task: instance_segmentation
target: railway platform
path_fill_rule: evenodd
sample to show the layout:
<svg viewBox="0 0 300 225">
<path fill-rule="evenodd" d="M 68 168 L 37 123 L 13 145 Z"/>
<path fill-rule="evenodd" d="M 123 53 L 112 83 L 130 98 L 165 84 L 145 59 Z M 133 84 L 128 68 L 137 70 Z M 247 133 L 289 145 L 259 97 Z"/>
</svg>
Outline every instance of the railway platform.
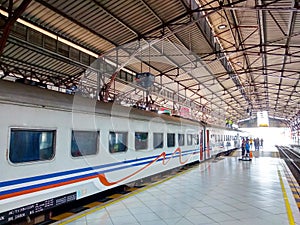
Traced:
<svg viewBox="0 0 300 225">
<path fill-rule="evenodd" d="M 154 225 L 199 225 L 203 224 L 208 225 L 264 225 L 268 224 L 277 225 L 287 225 L 300 224 L 300 217 L 298 197 L 294 195 L 294 190 L 298 188 L 292 175 L 282 159 L 280 159 L 276 147 L 270 147 L 269 149 L 255 152 L 251 161 L 238 161 L 240 152 L 236 151 L 235 155 L 230 157 L 223 157 L 201 163 L 179 174 L 137 190 L 127 195 L 120 196 L 104 205 L 97 206 L 57 222 L 54 224 L 87 225 Z"/>
</svg>

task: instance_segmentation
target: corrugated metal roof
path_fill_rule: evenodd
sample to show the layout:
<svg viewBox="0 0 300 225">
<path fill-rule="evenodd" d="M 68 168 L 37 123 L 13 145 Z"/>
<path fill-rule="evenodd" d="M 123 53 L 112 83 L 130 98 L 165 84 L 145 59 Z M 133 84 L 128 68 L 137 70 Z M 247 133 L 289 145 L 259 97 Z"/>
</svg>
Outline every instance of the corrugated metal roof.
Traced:
<svg viewBox="0 0 300 225">
<path fill-rule="evenodd" d="M 136 73 L 149 71 L 156 76 L 156 87 L 165 86 L 164 97 L 155 92 L 160 100 L 181 93 L 181 98 L 192 97 L 195 103 L 200 105 L 210 101 L 209 107 L 213 114 L 225 105 L 230 107 L 228 113 L 225 109 L 222 117 L 244 118 L 248 116 L 247 110 L 250 106 L 253 113 L 262 110 L 267 110 L 272 115 L 291 119 L 297 112 L 297 97 L 299 97 L 299 69 L 298 62 L 300 38 L 298 32 L 300 25 L 298 11 L 292 0 L 276 1 L 261 1 L 265 5 L 260 5 L 255 1 L 224 1 L 223 5 L 216 1 L 199 0 L 200 8 L 192 13 L 197 6 L 196 0 L 166 0 L 162 1 L 152 0 L 93 0 L 89 1 L 79 0 L 37 0 L 30 3 L 20 18 L 57 36 L 50 40 L 44 35 L 37 35 L 37 41 L 29 33 L 31 28 L 23 28 L 19 31 L 12 32 L 0 60 L 3 65 L 1 70 L 10 70 L 11 74 L 23 76 L 34 72 L 36 78 L 43 81 L 54 82 L 66 85 L 79 79 L 89 65 L 99 63 L 94 56 L 101 55 L 100 59 L 106 59 L 110 61 L 108 66 L 99 67 L 105 76 L 113 73 L 118 65 L 131 70 Z M 136 88 L 135 84 L 124 84 L 132 82 L 132 78 L 125 81 L 116 80 L 113 92 L 119 96 Z M 3 11 L 8 11 L 8 0 L 0 4 Z M 85 53 L 81 50 L 76 50 L 72 44 L 85 48 L 90 53 Z M 15 1 L 13 6 L 14 10 L 20 5 L 21 1 Z M 226 24 L 225 30 L 218 27 L 222 24 Z M 69 42 L 62 43 L 58 38 L 62 38 Z M 97 75 L 92 78 L 95 86 Z M 280 98 L 288 101 L 281 104 Z M 290 108 L 290 114 L 285 110 Z M 108 77 L 103 80 L 108 82 Z"/>
</svg>

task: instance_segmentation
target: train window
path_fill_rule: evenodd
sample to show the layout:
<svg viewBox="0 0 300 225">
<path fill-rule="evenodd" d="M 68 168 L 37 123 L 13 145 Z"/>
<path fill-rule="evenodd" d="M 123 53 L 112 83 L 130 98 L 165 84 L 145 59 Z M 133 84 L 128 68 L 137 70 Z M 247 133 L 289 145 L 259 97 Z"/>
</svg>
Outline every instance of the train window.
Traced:
<svg viewBox="0 0 300 225">
<path fill-rule="evenodd" d="M 173 133 L 168 133 L 167 136 L 167 147 L 174 147 L 175 145 L 175 134 Z"/>
<path fill-rule="evenodd" d="M 125 152 L 127 151 L 127 147 L 128 133 L 126 132 L 110 132 L 109 135 L 109 149 L 110 153 Z"/>
<path fill-rule="evenodd" d="M 144 150 L 148 148 L 148 133 L 144 132 L 135 132 L 135 150 Z"/>
<path fill-rule="evenodd" d="M 51 160 L 54 156 L 55 141 L 55 137 L 56 131 L 52 130 L 29 130 L 15 129 L 11 129 L 10 141 L 10 145 L 9 158 L 11 162 L 16 163 L 21 163 L 25 162 L 38 161 Z"/>
<path fill-rule="evenodd" d="M 191 134 L 187 134 L 187 145 L 193 145 L 193 135 Z"/>
<path fill-rule="evenodd" d="M 153 145 L 154 149 L 161 148 L 163 148 L 163 133 L 153 133 Z"/>
<path fill-rule="evenodd" d="M 184 146 L 185 142 L 184 138 L 184 134 L 178 134 L 178 145 L 180 146 Z"/>
<path fill-rule="evenodd" d="M 73 157 L 77 157 L 89 155 L 94 155 L 97 153 L 98 149 L 99 131 L 72 131 L 71 144 L 71 154 Z"/>
<path fill-rule="evenodd" d="M 199 145 L 199 135 L 198 134 L 194 134 L 193 139 L 194 137 L 194 145 Z"/>
</svg>

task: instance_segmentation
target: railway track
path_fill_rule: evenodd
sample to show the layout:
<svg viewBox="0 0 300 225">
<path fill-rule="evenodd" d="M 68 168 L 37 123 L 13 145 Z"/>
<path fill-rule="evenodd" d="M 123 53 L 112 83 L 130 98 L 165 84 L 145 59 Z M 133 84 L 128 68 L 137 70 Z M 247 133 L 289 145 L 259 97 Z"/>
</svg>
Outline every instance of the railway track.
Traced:
<svg viewBox="0 0 300 225">
<path fill-rule="evenodd" d="M 300 181 L 300 153 L 296 151 L 292 148 L 288 146 L 276 146 L 279 151 L 280 155 L 280 157 L 284 159 L 287 164 L 295 177 L 299 185 Z"/>
<path fill-rule="evenodd" d="M 289 146 L 276 146 L 279 151 L 280 157 L 285 160 L 287 166 L 292 173 L 294 177 L 295 178 L 288 177 L 288 181 L 291 188 L 296 201 L 299 209 L 300 211 L 300 190 L 299 186 L 300 182 L 300 155 L 299 151 L 295 151 L 295 149 Z"/>
</svg>

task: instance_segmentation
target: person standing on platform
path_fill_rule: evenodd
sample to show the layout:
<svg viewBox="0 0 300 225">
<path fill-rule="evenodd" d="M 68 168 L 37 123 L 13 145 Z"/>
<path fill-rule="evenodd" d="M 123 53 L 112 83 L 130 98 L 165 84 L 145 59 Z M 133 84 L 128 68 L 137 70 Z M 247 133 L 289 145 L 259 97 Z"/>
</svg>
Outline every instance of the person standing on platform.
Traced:
<svg viewBox="0 0 300 225">
<path fill-rule="evenodd" d="M 229 127 L 232 128 L 233 128 L 233 122 L 230 118 L 229 123 Z"/>
<path fill-rule="evenodd" d="M 255 152 L 256 150 L 259 151 L 259 138 L 256 138 L 255 141 L 256 145 Z"/>
<path fill-rule="evenodd" d="M 263 138 L 261 138 L 260 141 L 260 146 L 263 147 Z"/>
<path fill-rule="evenodd" d="M 252 149 L 253 140 L 251 136 L 249 140 L 248 140 L 250 145 L 250 149 Z"/>
<path fill-rule="evenodd" d="M 246 156 L 249 157 L 250 157 L 250 146 L 249 139 L 246 139 L 245 148 L 246 152 Z"/>
<path fill-rule="evenodd" d="M 229 127 L 229 119 L 227 119 L 225 120 L 226 124 L 226 127 Z"/>
<path fill-rule="evenodd" d="M 242 158 L 244 158 L 245 154 L 245 140 L 246 139 L 242 138 L 242 142 L 241 146 L 242 152 Z"/>
</svg>

